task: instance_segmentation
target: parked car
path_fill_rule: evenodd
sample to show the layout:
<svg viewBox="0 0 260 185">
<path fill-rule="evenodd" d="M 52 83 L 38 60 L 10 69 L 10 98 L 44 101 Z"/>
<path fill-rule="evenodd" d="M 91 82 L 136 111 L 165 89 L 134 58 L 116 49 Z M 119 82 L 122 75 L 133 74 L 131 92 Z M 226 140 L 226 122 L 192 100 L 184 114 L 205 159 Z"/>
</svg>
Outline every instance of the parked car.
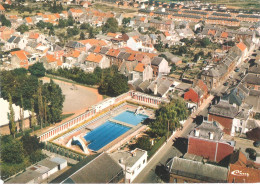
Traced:
<svg viewBox="0 0 260 185">
<path fill-rule="evenodd" d="M 254 146 L 258 148 L 259 146 L 260 148 L 260 141 L 255 141 L 253 144 Z"/>
<path fill-rule="evenodd" d="M 257 153 L 255 152 L 257 151 L 251 148 L 246 148 L 245 152 L 249 154 L 249 158 L 252 160 L 256 160 L 256 155 Z"/>
</svg>

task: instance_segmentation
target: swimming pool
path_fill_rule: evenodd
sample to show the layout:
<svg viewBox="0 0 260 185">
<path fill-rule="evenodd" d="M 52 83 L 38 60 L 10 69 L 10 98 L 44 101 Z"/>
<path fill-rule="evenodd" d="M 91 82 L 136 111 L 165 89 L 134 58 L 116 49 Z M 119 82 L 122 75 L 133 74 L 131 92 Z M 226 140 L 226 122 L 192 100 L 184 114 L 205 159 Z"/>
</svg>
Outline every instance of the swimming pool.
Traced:
<svg viewBox="0 0 260 185">
<path fill-rule="evenodd" d="M 115 122 L 106 121 L 105 123 L 98 127 L 93 130 L 85 135 L 84 138 L 87 141 L 91 143 L 88 146 L 89 149 L 96 151 L 103 147 L 112 141 L 126 132 L 132 128 L 130 128 L 119 124 L 113 123 Z"/>
<path fill-rule="evenodd" d="M 148 116 L 141 114 L 137 114 L 137 116 L 134 112 L 130 111 L 126 111 L 122 113 L 113 118 L 115 120 L 116 120 L 130 124 L 135 125 L 139 124 L 141 122 L 147 118 L 148 118 Z"/>
</svg>

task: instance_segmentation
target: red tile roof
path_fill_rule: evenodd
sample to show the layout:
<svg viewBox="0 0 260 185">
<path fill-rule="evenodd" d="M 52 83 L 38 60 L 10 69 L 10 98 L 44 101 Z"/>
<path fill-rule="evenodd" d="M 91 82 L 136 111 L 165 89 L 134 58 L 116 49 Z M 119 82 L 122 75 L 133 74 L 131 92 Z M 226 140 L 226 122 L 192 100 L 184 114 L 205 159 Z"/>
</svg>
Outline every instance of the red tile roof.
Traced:
<svg viewBox="0 0 260 185">
<path fill-rule="evenodd" d="M 144 65 L 145 64 L 139 63 L 138 63 L 134 70 L 135 71 L 139 72 L 143 72 L 145 68 Z"/>
<path fill-rule="evenodd" d="M 241 42 L 236 45 L 241 51 L 244 51 L 246 49 L 246 45 L 242 42 Z"/>
<path fill-rule="evenodd" d="M 228 33 L 226 32 L 222 32 L 221 34 L 221 38 L 227 38 L 228 37 Z"/>
<path fill-rule="evenodd" d="M 5 11 L 5 9 L 2 5 L 1 3 L 0 5 L 0 11 Z"/>
<path fill-rule="evenodd" d="M 25 19 L 27 22 L 28 23 L 32 23 L 32 18 L 30 17 L 26 17 Z"/>
<path fill-rule="evenodd" d="M 27 60 L 27 55 L 29 55 L 29 53 L 23 50 L 18 50 L 20 51 L 15 51 L 11 52 L 11 55 L 14 55 L 12 56 L 16 55 L 19 59 L 23 61 L 26 60 Z"/>
<path fill-rule="evenodd" d="M 213 37 L 216 33 L 216 31 L 214 30 L 209 30 L 208 33 L 208 35 L 213 35 Z"/>
<path fill-rule="evenodd" d="M 103 56 L 101 55 L 95 55 L 94 53 L 90 53 L 86 58 L 86 62 L 87 61 L 98 63 L 102 60 Z"/>
<path fill-rule="evenodd" d="M 97 45 L 101 46 L 105 46 L 108 44 L 106 42 L 102 40 L 92 39 L 88 39 L 84 40 L 80 40 L 79 42 L 85 45 L 88 44 L 92 45 L 90 46 Z"/>
</svg>

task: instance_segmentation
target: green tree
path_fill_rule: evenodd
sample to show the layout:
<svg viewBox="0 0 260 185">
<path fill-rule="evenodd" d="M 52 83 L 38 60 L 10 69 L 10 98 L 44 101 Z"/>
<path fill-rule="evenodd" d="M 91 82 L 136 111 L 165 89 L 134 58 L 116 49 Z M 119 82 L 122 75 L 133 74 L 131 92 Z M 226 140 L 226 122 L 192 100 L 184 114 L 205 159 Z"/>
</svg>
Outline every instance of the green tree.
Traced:
<svg viewBox="0 0 260 185">
<path fill-rule="evenodd" d="M 45 83 L 43 86 L 43 93 L 45 96 L 47 105 L 48 117 L 48 122 L 51 123 L 55 123 L 61 121 L 61 117 L 62 113 L 63 103 L 65 98 L 63 94 L 62 96 L 62 91 L 60 87 L 51 80 L 50 83 Z"/>
<path fill-rule="evenodd" d="M 36 77 L 41 77 L 45 76 L 46 69 L 44 68 L 43 63 L 40 63 L 38 62 L 36 63 L 31 66 L 30 65 L 28 71 L 33 75 L 38 76 Z"/>
<path fill-rule="evenodd" d="M 6 163 L 13 164 L 19 164 L 23 162 L 24 160 L 24 151 L 22 145 L 22 144 L 18 139 L 10 138 L 9 138 L 5 140 L 9 140 L 6 142 L 1 142 L 1 160 Z"/>
<path fill-rule="evenodd" d="M 21 100 L 20 115 L 20 120 L 19 122 L 20 124 L 19 123 L 20 131 L 24 132 L 24 112 L 23 103 L 23 99 L 21 95 Z"/>
<path fill-rule="evenodd" d="M 27 25 L 23 24 L 21 25 L 16 29 L 17 31 L 22 33 L 22 34 L 28 31 L 29 31 L 29 27 Z"/>
<path fill-rule="evenodd" d="M 108 92 L 107 92 L 109 96 L 113 96 L 114 97 L 124 93 L 128 91 L 129 89 L 127 81 L 127 79 L 124 75 L 120 74 L 117 74 L 113 76 L 109 82 L 109 85 Z"/>
<path fill-rule="evenodd" d="M 34 110 L 34 101 L 35 100 L 31 99 L 31 109 L 30 122 L 31 129 L 32 127 L 33 129 L 34 130 L 37 123 Z"/>
<path fill-rule="evenodd" d="M 163 41 L 162 43 L 161 38 L 162 37 L 158 36 L 156 43 L 154 46 L 156 50 L 157 50 L 160 52 L 166 51 L 165 50 L 163 46 Z"/>
<path fill-rule="evenodd" d="M 141 137 L 140 136 L 137 140 L 137 141 L 135 145 L 136 148 L 138 148 L 148 151 L 151 149 L 151 143 L 149 137 L 145 136 Z"/>
<path fill-rule="evenodd" d="M 106 22 L 102 27 L 102 32 L 105 33 L 109 32 L 116 33 L 114 32 L 118 31 L 118 23 L 116 19 L 114 18 L 108 18 Z"/>
<path fill-rule="evenodd" d="M 86 23 L 84 23 L 80 25 L 80 29 L 89 30 L 91 28 L 90 24 Z"/>
<path fill-rule="evenodd" d="M 7 19 L 6 19 L 5 15 L 1 14 L 0 17 L 0 22 L 2 23 L 2 27 L 3 26 L 11 27 L 11 22 Z"/>
<path fill-rule="evenodd" d="M 60 28 L 65 28 L 67 25 L 67 21 L 63 19 L 59 19 L 58 26 Z"/>
<path fill-rule="evenodd" d="M 156 110 L 155 113 L 156 118 L 154 122 L 153 120 L 149 126 L 151 129 L 150 134 L 151 132 L 152 136 L 158 137 L 158 136 L 162 137 L 163 136 L 167 133 L 168 127 L 168 123 L 169 125 L 169 131 L 173 131 L 180 127 L 181 126 L 179 122 L 182 120 L 185 120 L 188 116 L 188 110 L 187 110 L 185 102 L 181 99 L 173 99 L 170 103 L 166 104 L 162 104 L 159 109 Z"/>
<path fill-rule="evenodd" d="M 38 121 L 40 124 L 42 130 L 43 123 L 44 113 L 43 99 L 42 101 L 43 98 L 42 97 L 42 88 L 40 84 L 38 87 L 37 93 L 38 105 Z"/>
<path fill-rule="evenodd" d="M 93 32 L 93 30 L 92 26 L 89 30 L 89 38 L 88 36 L 89 39 L 94 38 L 95 38 L 95 36 Z"/>
<path fill-rule="evenodd" d="M 69 15 L 68 20 L 67 22 L 68 26 L 73 26 L 74 22 L 74 20 L 72 16 L 70 16 Z"/>
<path fill-rule="evenodd" d="M 8 115 L 9 123 L 10 134 L 15 138 L 16 130 L 15 115 L 14 110 L 12 104 L 13 104 L 12 102 L 12 98 L 10 94 L 8 95 L 9 97 L 9 111 Z"/>
<path fill-rule="evenodd" d="M 200 43 L 202 47 L 207 47 L 210 43 L 211 45 L 210 39 L 206 37 L 204 38 L 200 41 Z"/>
<path fill-rule="evenodd" d="M 36 24 L 37 28 L 42 29 L 44 29 L 46 27 L 46 23 L 41 20 Z"/>
<path fill-rule="evenodd" d="M 131 18 L 129 17 L 127 18 L 123 18 L 122 23 L 124 26 L 125 26 L 130 23 Z"/>
<path fill-rule="evenodd" d="M 80 34 L 80 38 L 78 39 L 83 40 L 85 39 L 85 35 L 82 31 Z"/>
</svg>

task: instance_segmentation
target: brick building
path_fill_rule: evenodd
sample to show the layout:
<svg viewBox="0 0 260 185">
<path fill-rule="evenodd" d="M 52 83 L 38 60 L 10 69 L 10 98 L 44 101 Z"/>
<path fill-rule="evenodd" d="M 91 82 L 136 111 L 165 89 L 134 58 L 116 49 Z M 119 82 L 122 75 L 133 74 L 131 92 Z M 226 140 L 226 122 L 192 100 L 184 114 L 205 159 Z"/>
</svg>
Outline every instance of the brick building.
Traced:
<svg viewBox="0 0 260 185">
<path fill-rule="evenodd" d="M 223 140 L 222 139 L 223 133 L 219 127 L 214 123 L 210 122 L 203 122 L 200 126 L 196 127 L 193 131 L 192 130 L 188 137 L 188 149 L 187 153 L 196 155 L 201 156 L 206 159 L 210 161 L 219 162 L 223 160 L 225 160 L 233 153 L 234 149 L 234 142 Z"/>
</svg>

